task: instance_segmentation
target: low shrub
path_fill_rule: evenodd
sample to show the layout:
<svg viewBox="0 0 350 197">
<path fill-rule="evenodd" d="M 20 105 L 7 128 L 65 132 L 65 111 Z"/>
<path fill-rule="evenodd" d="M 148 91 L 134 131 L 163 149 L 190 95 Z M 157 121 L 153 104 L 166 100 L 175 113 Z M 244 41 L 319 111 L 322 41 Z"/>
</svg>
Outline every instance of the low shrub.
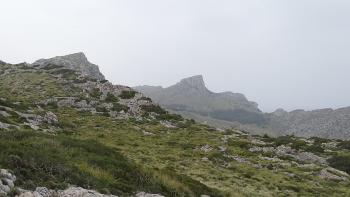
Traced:
<svg viewBox="0 0 350 197">
<path fill-rule="evenodd" d="M 337 169 L 344 171 L 348 173 L 350 173 L 350 155 L 348 154 L 339 154 L 335 156 L 334 156 L 327 160 L 331 166 Z"/>
<path fill-rule="evenodd" d="M 114 103 L 112 108 L 110 109 L 117 112 L 121 112 L 122 111 L 127 112 L 129 109 L 129 107 L 125 105 L 117 103 Z"/>
<path fill-rule="evenodd" d="M 101 106 L 97 106 L 96 109 L 97 112 L 108 112 L 108 109 L 104 108 L 106 107 Z"/>
<path fill-rule="evenodd" d="M 129 99 L 134 98 L 137 92 L 132 90 L 123 90 L 119 96 L 120 98 L 125 99 Z"/>
<path fill-rule="evenodd" d="M 151 98 L 147 97 L 142 97 L 138 100 L 143 100 L 151 102 L 153 100 Z"/>
<path fill-rule="evenodd" d="M 229 146 L 238 147 L 242 149 L 249 149 L 251 146 L 250 142 L 245 140 L 231 139 L 230 140 L 229 138 L 228 143 Z"/>
<path fill-rule="evenodd" d="M 107 93 L 107 97 L 105 99 L 106 102 L 115 103 L 113 102 L 118 102 L 119 100 L 115 95 L 111 93 Z"/>
<path fill-rule="evenodd" d="M 99 99 L 101 97 L 102 93 L 99 88 L 95 88 L 90 92 L 90 96 L 94 98 Z"/>
<path fill-rule="evenodd" d="M 350 141 L 341 141 L 337 146 L 340 148 L 350 150 Z"/>
<path fill-rule="evenodd" d="M 158 105 L 143 105 L 139 106 L 142 107 L 140 108 L 146 112 L 150 112 L 148 113 L 153 112 L 159 114 L 167 114 L 167 113 L 163 108 Z"/>
<path fill-rule="evenodd" d="M 165 114 L 161 114 L 156 118 L 160 120 L 175 121 L 179 121 L 183 120 L 183 117 L 181 115 L 175 114 L 171 114 L 167 113 Z"/>
</svg>

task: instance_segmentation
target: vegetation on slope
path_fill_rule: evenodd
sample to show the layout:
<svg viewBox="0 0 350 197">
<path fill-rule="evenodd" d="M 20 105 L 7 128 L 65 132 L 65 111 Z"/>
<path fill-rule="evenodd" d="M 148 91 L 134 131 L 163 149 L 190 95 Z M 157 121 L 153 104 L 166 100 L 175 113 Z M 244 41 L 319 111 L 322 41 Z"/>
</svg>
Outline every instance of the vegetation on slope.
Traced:
<svg viewBox="0 0 350 197">
<path fill-rule="evenodd" d="M 322 178 L 319 173 L 328 165 L 321 163 L 311 163 L 306 160 L 299 160 L 291 155 L 279 155 L 275 149 L 288 147 L 296 153 L 303 153 L 316 158 L 329 158 L 329 165 L 348 172 L 349 151 L 345 142 L 330 146 L 338 141 L 319 139 L 321 138 L 306 139 L 289 136 L 274 138 L 248 135 L 234 130 L 219 130 L 170 114 L 156 105 L 142 105 L 143 116 L 118 119 L 109 115 L 108 104 L 117 111 L 128 111 L 130 106 L 119 102 L 136 97 L 136 93 L 121 93 L 122 97 L 109 94 L 104 98 L 101 90 L 95 87 L 87 94 L 72 83 L 88 83 L 89 79 L 79 79 L 69 76 L 57 77 L 48 71 L 24 69 L 15 70 L 9 74 L 1 76 L 0 87 L 0 98 L 1 112 L 13 113 L 8 116 L 0 115 L 0 122 L 17 125 L 0 131 L 0 168 L 12 169 L 18 178 L 17 184 L 23 188 L 32 189 L 37 186 L 45 186 L 52 189 L 60 189 L 72 184 L 90 189 L 96 189 L 103 193 L 110 193 L 122 196 L 127 196 L 139 191 L 158 193 L 168 196 L 199 196 L 203 194 L 214 196 L 350 196 L 350 180 L 331 180 Z M 44 124 L 45 129 L 34 131 L 28 127 L 17 113 L 6 109 L 6 107 L 15 109 L 19 112 L 42 115 L 49 111 L 57 116 L 58 121 L 57 125 Z M 70 107 L 61 107 L 54 101 L 38 106 L 37 102 L 54 97 L 71 97 L 74 96 L 95 104 L 96 112 L 92 113 Z M 54 126 L 51 134 L 45 131 L 50 126 Z M 9 65 L 1 65 L 0 70 L 7 69 Z M 150 100 L 141 98 L 136 101 L 146 102 Z M 275 151 L 256 151 L 264 148 Z"/>
</svg>

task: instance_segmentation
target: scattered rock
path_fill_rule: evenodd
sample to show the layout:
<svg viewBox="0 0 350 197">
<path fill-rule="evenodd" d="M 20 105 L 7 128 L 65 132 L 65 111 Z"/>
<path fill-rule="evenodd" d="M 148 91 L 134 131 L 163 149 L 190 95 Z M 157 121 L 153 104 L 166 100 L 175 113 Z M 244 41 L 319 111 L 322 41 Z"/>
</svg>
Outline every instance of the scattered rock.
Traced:
<svg viewBox="0 0 350 197">
<path fill-rule="evenodd" d="M 207 157 L 203 157 L 201 160 L 201 161 L 206 162 L 210 161 L 209 160 Z"/>
<path fill-rule="evenodd" d="M 177 127 L 168 121 L 160 121 L 160 125 L 161 123 L 164 127 L 169 128 L 175 128 Z"/>
<path fill-rule="evenodd" d="M 220 152 L 225 152 L 227 149 L 228 148 L 224 146 L 220 146 L 218 147 Z"/>
<path fill-rule="evenodd" d="M 140 192 L 136 194 L 136 197 L 165 197 L 159 194 L 151 194 L 143 192 Z"/>
<path fill-rule="evenodd" d="M 321 170 L 319 176 L 323 179 L 339 181 L 347 181 L 349 176 L 346 172 L 345 172 L 329 167 L 326 168 Z"/>
<path fill-rule="evenodd" d="M 263 146 L 267 144 L 266 142 L 256 139 L 252 139 L 251 142 L 252 144 L 257 145 L 262 145 Z"/>
<path fill-rule="evenodd" d="M 154 133 L 148 132 L 144 130 L 142 130 L 143 134 L 146 136 L 151 136 L 156 135 Z"/>
<path fill-rule="evenodd" d="M 209 145 L 207 144 L 203 146 L 199 149 L 202 151 L 206 153 L 211 151 L 213 148 Z"/>
</svg>

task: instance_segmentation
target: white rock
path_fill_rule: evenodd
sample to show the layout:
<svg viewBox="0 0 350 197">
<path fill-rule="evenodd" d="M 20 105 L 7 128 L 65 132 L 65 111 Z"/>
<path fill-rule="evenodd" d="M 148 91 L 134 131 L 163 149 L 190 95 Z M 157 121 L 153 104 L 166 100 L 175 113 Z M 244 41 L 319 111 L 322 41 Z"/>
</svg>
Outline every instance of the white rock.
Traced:
<svg viewBox="0 0 350 197">
<path fill-rule="evenodd" d="M 140 192 L 136 194 L 136 197 L 165 197 L 159 194 L 151 194 L 143 192 Z"/>
</svg>

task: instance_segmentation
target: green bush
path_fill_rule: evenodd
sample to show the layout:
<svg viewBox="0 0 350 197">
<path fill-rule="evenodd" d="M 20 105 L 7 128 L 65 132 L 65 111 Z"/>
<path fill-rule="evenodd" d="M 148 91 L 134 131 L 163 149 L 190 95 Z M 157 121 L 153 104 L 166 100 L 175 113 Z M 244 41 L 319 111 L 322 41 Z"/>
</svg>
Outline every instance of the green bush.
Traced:
<svg viewBox="0 0 350 197">
<path fill-rule="evenodd" d="M 157 105 L 143 105 L 139 106 L 142 107 L 140 108 L 146 112 L 153 112 L 159 114 L 163 114 L 163 115 L 167 113 L 164 109 Z"/>
<path fill-rule="evenodd" d="M 348 154 L 338 154 L 338 155 L 331 157 L 328 161 L 330 165 L 331 166 L 337 169 L 344 171 L 348 173 L 350 173 L 350 155 Z"/>
<path fill-rule="evenodd" d="M 142 97 L 138 100 L 141 100 L 150 101 L 151 103 L 152 99 L 148 97 Z"/>
<path fill-rule="evenodd" d="M 162 120 L 175 121 L 179 121 L 183 120 L 183 117 L 181 115 L 175 114 L 171 114 L 168 113 L 164 114 L 160 114 L 157 118 L 157 119 Z"/>
<path fill-rule="evenodd" d="M 106 98 L 105 101 L 108 102 L 112 103 L 117 102 L 120 100 L 115 96 L 113 95 L 115 94 L 109 93 L 108 93 Z"/>
<path fill-rule="evenodd" d="M 78 75 L 77 76 L 76 71 L 69 69 L 58 69 L 60 70 L 55 70 L 50 73 L 55 74 L 59 74 L 63 76 L 61 77 L 67 79 L 72 80 L 76 79 Z"/>
<path fill-rule="evenodd" d="M 337 146 L 340 148 L 350 150 L 350 141 L 341 141 Z"/>
<path fill-rule="evenodd" d="M 106 108 L 101 106 L 97 106 L 96 109 L 97 112 L 108 112 L 108 108 L 107 110 Z"/>
<path fill-rule="evenodd" d="M 130 109 L 129 108 L 128 106 L 117 103 L 114 103 L 112 108 L 110 109 L 117 112 L 123 111 L 126 112 Z"/>
<path fill-rule="evenodd" d="M 90 92 L 90 96 L 94 98 L 99 99 L 102 94 L 102 93 L 99 88 L 95 88 Z"/>
<path fill-rule="evenodd" d="M 134 98 L 137 92 L 132 90 L 123 90 L 119 96 L 120 98 L 125 99 L 129 99 Z"/>
<path fill-rule="evenodd" d="M 231 139 L 230 140 L 229 138 L 228 143 L 229 146 L 238 147 L 242 149 L 249 149 L 251 146 L 250 142 L 245 140 Z"/>
</svg>

